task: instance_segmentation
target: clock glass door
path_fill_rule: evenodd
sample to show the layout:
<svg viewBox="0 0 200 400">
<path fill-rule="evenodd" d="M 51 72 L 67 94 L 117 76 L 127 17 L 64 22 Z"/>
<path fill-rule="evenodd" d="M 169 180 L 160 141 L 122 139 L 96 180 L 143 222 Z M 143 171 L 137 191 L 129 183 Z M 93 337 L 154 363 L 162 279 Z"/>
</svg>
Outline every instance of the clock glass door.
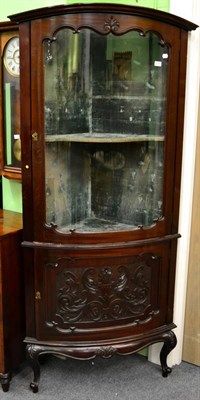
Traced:
<svg viewBox="0 0 200 400">
<path fill-rule="evenodd" d="M 11 33 L 5 36 L 5 43 L 3 53 L 2 73 L 3 81 L 3 121 L 4 143 L 4 169 L 20 168 L 21 164 L 21 153 L 20 130 L 20 93 L 19 64 L 19 38 L 18 33 Z"/>
<path fill-rule="evenodd" d="M 145 36 L 136 31 L 132 31 L 117 37 L 111 34 L 103 36 L 88 29 L 82 29 L 77 34 L 68 29 L 62 29 L 53 38 L 44 41 L 45 89 L 44 93 L 45 101 L 45 134 L 46 152 L 45 156 L 46 210 L 46 222 L 56 224 L 59 230 L 66 233 L 71 231 L 82 232 L 91 232 L 135 230 L 138 226 L 150 226 L 163 217 L 163 193 L 166 123 L 166 106 L 168 49 L 155 33 L 149 32 Z"/>
</svg>

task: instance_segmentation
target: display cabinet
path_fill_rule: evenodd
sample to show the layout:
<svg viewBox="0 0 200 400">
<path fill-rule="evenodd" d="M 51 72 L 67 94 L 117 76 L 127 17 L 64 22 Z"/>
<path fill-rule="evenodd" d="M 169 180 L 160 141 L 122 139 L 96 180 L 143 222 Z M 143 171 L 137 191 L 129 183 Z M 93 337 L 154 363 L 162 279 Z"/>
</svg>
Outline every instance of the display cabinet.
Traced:
<svg viewBox="0 0 200 400">
<path fill-rule="evenodd" d="M 1 88 L 0 99 L 0 155 L 1 153 L 0 163 L 1 175 L 11 179 L 21 180 L 21 150 L 20 127 L 20 85 L 19 40 L 18 26 L 11 22 L 7 21 L 0 23 L 0 53 L 1 57 L 0 62 L 0 84 Z"/>
<path fill-rule="evenodd" d="M 26 288 L 27 355 L 33 367 L 34 378 L 30 388 L 37 393 L 40 375 L 39 356 L 45 353 L 59 354 L 79 359 L 89 359 L 99 356 L 106 358 L 114 354 L 127 355 L 156 342 L 163 342 L 160 358 L 163 376 L 167 376 L 171 370 L 167 365 L 167 356 L 176 344 L 173 319 L 173 298 L 177 240 L 180 235 L 178 231 L 178 220 L 186 63 L 186 55 L 188 31 L 197 29 L 195 24 L 169 14 L 146 8 L 104 4 L 87 4 L 70 6 L 58 6 L 25 12 L 10 17 L 12 21 L 19 23 L 21 76 L 21 123 L 24 219 L 24 264 Z"/>
</svg>

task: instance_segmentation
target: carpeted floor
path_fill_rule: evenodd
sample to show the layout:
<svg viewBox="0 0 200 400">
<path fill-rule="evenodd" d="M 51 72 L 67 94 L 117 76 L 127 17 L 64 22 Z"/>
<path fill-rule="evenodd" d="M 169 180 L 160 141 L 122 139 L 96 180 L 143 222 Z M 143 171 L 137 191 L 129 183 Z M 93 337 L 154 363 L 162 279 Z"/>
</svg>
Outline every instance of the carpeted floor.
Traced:
<svg viewBox="0 0 200 400">
<path fill-rule="evenodd" d="M 39 388 L 39 392 L 34 394 L 29 387 L 30 382 L 33 376 L 31 368 L 26 364 L 12 379 L 9 392 L 6 393 L 0 392 L 0 400 L 52 400 L 159 400 L 200 400 L 200 368 L 190 364 L 183 362 L 178 366 L 174 367 L 171 374 L 166 378 L 162 378 L 161 369 L 158 365 L 148 362 L 146 358 L 140 355 L 137 354 L 125 357 L 119 357 L 115 356 L 108 360 L 104 360 L 99 358 L 92 361 L 80 361 L 69 359 L 65 360 L 55 357 L 50 357 L 41 367 L 41 376 Z"/>
</svg>

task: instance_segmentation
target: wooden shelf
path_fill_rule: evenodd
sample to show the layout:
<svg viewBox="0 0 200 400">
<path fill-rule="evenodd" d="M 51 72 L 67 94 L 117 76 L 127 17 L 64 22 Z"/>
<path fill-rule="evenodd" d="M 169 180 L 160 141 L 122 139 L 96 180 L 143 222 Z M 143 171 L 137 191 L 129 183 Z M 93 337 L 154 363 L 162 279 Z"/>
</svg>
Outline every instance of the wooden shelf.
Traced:
<svg viewBox="0 0 200 400">
<path fill-rule="evenodd" d="M 105 133 L 92 135 L 88 133 L 85 133 L 81 134 L 71 134 L 63 135 L 65 134 L 57 135 L 46 135 L 45 137 L 45 141 L 48 142 L 76 142 L 97 143 L 120 143 L 135 142 L 156 141 L 163 142 L 165 139 L 165 137 L 160 135 L 132 135 Z"/>
</svg>

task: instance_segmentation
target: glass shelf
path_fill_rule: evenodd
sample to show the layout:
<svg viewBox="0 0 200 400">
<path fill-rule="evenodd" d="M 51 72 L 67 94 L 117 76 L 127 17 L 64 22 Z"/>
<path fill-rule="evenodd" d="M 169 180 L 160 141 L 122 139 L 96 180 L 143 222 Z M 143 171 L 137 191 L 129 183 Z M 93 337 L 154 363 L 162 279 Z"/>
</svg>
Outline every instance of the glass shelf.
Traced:
<svg viewBox="0 0 200 400">
<path fill-rule="evenodd" d="M 158 141 L 162 142 L 166 139 L 165 138 L 164 136 L 152 135 L 131 135 L 131 136 L 120 134 L 115 134 L 105 133 L 92 135 L 90 134 L 85 133 L 81 134 L 57 135 L 46 135 L 45 140 L 47 142 L 75 142 L 98 143 L 116 143 L 139 142 L 143 142 Z"/>
<path fill-rule="evenodd" d="M 139 227 L 128 224 L 125 224 L 107 220 L 102 218 L 103 219 L 95 218 L 87 218 L 78 223 L 74 224 L 69 227 L 69 226 L 62 227 L 62 229 L 60 229 L 60 232 L 65 233 L 71 231 L 75 232 L 76 231 L 82 233 L 86 232 L 91 233 L 95 233 L 101 231 L 122 231 L 133 230 Z"/>
</svg>

